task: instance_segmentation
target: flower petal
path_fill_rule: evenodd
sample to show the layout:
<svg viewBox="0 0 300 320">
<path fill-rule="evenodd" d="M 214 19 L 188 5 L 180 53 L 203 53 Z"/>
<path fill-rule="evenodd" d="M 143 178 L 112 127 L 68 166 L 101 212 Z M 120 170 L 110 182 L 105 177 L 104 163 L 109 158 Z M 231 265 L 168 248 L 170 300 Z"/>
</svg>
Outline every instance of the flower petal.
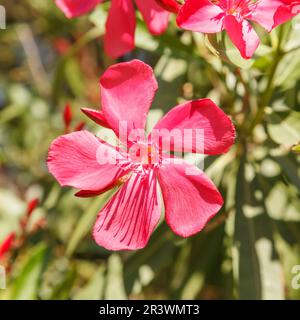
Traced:
<svg viewBox="0 0 300 320">
<path fill-rule="evenodd" d="M 170 159 L 168 163 L 164 164 L 159 168 L 158 177 L 162 192 L 164 201 L 166 221 L 175 233 L 183 237 L 189 237 L 201 231 L 209 220 L 219 211 L 223 204 L 223 199 L 219 192 L 211 180 L 199 169 L 183 161 L 179 164 L 173 163 L 173 159 Z M 194 175 L 187 175 L 192 171 Z"/>
<path fill-rule="evenodd" d="M 273 28 L 286 22 L 294 17 L 298 14 L 300 13 L 300 1 L 288 0 L 283 0 L 284 4 L 283 5 L 279 7 L 274 16 L 274 23 Z"/>
<path fill-rule="evenodd" d="M 178 26 L 184 29 L 198 32 L 209 33 L 213 33 L 220 32 L 223 28 L 223 24 L 224 12 L 218 5 L 214 5 L 211 1 L 207 0 L 187 0 L 181 8 L 177 17 L 177 22 Z"/>
<path fill-rule="evenodd" d="M 50 146 L 48 158 L 47 162 L 49 170 L 62 186 L 71 186 L 78 189 L 94 191 L 99 191 L 105 189 L 115 181 L 128 173 L 129 164 L 126 159 L 111 146 L 87 131 L 83 130 L 58 137 Z M 104 154 L 108 156 L 109 161 L 102 158 Z"/>
<path fill-rule="evenodd" d="M 102 0 L 91 0 L 87 1 L 77 0 L 55 0 L 56 5 L 61 9 L 68 18 L 71 18 L 83 15 L 87 13 L 93 9 L 98 3 L 102 2 Z"/>
<path fill-rule="evenodd" d="M 169 12 L 165 10 L 158 4 L 157 4 L 156 0 L 135 0 L 136 3 L 138 7 L 141 12 L 150 32 L 155 35 L 158 35 L 165 31 L 168 25 L 169 17 L 170 16 Z"/>
<path fill-rule="evenodd" d="M 104 127 L 109 128 L 109 125 L 106 120 L 102 111 L 99 111 L 94 109 L 86 108 L 81 108 L 81 111 L 86 115 L 92 120 L 98 124 Z"/>
<path fill-rule="evenodd" d="M 104 41 L 105 52 L 112 58 L 117 58 L 129 52 L 134 49 L 134 39 L 135 29 L 136 25 L 135 12 L 132 0 L 112 0 L 111 6 L 106 24 L 106 31 Z"/>
<path fill-rule="evenodd" d="M 117 186 L 119 183 L 119 181 L 117 180 L 115 181 L 114 181 L 106 187 L 103 189 L 97 191 L 85 190 L 81 190 L 75 193 L 75 196 L 81 198 L 88 198 L 97 196 L 106 192 Z"/>
<path fill-rule="evenodd" d="M 255 9 L 249 18 L 249 19 L 254 21 L 261 25 L 263 27 L 269 32 L 274 28 L 274 16 L 278 9 L 283 3 L 283 1 L 281 0 L 262 0 L 257 2 Z"/>
<path fill-rule="evenodd" d="M 241 56 L 245 59 L 250 59 L 258 47 L 260 42 L 259 38 L 257 34 L 251 25 L 247 20 L 238 21 L 235 16 L 231 15 L 225 16 L 224 22 L 226 30 L 231 40 L 240 52 Z"/>
<path fill-rule="evenodd" d="M 229 117 L 209 99 L 201 99 L 194 101 L 190 101 L 180 105 L 172 109 L 158 122 L 151 134 L 153 139 L 157 139 L 158 134 L 164 146 L 170 147 L 170 150 L 181 152 L 195 152 L 214 155 L 227 152 L 235 140 L 235 129 Z M 166 129 L 172 136 L 172 129 L 175 136 L 177 129 L 180 136 L 179 143 L 173 141 L 178 139 L 170 139 L 170 135 L 164 133 Z M 193 131 L 193 135 L 189 135 L 189 131 Z"/>
<path fill-rule="evenodd" d="M 119 128 L 120 122 L 126 122 L 128 133 L 133 129 L 144 129 L 148 111 L 154 98 L 155 93 L 157 89 L 157 84 L 151 67 L 138 60 L 131 60 L 133 61 L 113 65 L 108 69 L 100 79 L 102 106 L 103 113 L 106 120 L 115 133 L 119 136 Z"/>
<path fill-rule="evenodd" d="M 156 0 L 156 2 L 166 10 L 167 10 L 176 14 L 179 12 L 180 7 L 179 3 L 175 0 Z"/>
<path fill-rule="evenodd" d="M 13 232 L 11 232 L 4 240 L 0 245 L 0 259 L 10 250 L 12 246 L 15 239 L 15 233 Z"/>
<path fill-rule="evenodd" d="M 161 205 L 159 200 L 157 183 L 155 174 L 152 170 L 148 175 L 142 176 L 135 173 L 129 179 L 106 205 L 99 214 L 94 227 L 93 234 L 95 240 L 97 244 L 104 247 L 109 250 L 135 250 L 145 247 L 151 234 L 156 226 L 159 220 L 161 212 Z"/>
</svg>

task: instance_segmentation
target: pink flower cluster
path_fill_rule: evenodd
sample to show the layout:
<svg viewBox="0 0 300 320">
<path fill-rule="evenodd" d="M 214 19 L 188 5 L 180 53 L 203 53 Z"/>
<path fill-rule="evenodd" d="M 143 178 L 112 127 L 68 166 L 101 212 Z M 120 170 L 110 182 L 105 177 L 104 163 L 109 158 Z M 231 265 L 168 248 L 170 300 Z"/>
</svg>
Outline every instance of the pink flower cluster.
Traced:
<svg viewBox="0 0 300 320">
<path fill-rule="evenodd" d="M 169 12 L 165 10 L 154 0 L 112 0 L 110 9 L 106 25 L 106 31 L 104 41 L 104 48 L 107 54 L 113 58 L 119 57 L 134 49 L 134 38 L 136 25 L 136 21 L 134 4 L 136 4 L 140 11 L 147 25 L 150 32 L 155 35 L 158 35 L 165 31 L 167 27 L 169 18 Z M 103 1 L 101 0 L 55 0 L 57 5 L 65 14 L 69 18 L 76 17 L 85 14 L 93 9 L 97 5 Z"/>
<path fill-rule="evenodd" d="M 292 18 L 300 12 L 300 0 L 186 0 L 182 6 L 175 0 L 111 0 L 111 6 L 106 24 L 106 30 L 104 42 L 105 51 L 109 55 L 114 58 L 121 56 L 130 51 L 134 48 L 134 38 L 136 23 L 134 2 L 141 12 L 150 32 L 155 35 L 160 34 L 166 30 L 169 18 L 169 12 L 178 13 L 177 19 L 177 23 L 180 28 L 196 32 L 209 33 L 217 33 L 225 30 L 233 43 L 239 50 L 243 58 L 250 59 L 260 43 L 260 40 L 251 23 L 257 23 L 269 32 L 279 25 L 284 23 Z M 104 0 L 55 0 L 56 4 L 65 14 L 69 18 L 80 16 L 90 11 Z"/>
</svg>

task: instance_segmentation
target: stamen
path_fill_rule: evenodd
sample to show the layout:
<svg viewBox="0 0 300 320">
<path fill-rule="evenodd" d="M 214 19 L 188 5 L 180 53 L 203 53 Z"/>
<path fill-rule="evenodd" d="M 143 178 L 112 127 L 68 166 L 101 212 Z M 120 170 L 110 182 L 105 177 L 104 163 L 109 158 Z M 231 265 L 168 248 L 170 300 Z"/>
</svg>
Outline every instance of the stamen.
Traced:
<svg viewBox="0 0 300 320">
<path fill-rule="evenodd" d="M 257 5 L 260 0 L 211 0 L 212 4 L 219 5 L 226 13 L 230 15 L 234 15 L 238 18 L 245 18 L 251 14 L 255 9 Z"/>
<path fill-rule="evenodd" d="M 119 186 L 123 184 L 130 178 L 130 174 L 126 174 L 128 175 L 125 175 L 121 177 L 117 180 L 116 185 Z"/>
</svg>

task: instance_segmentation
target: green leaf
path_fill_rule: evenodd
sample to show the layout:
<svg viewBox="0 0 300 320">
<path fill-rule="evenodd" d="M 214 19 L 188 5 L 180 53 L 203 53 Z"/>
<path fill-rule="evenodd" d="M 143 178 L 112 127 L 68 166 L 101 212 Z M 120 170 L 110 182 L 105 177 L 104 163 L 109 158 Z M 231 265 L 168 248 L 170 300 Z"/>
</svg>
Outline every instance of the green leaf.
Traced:
<svg viewBox="0 0 300 320">
<path fill-rule="evenodd" d="M 150 110 L 147 117 L 146 132 L 151 132 L 154 127 L 163 116 L 163 114 L 162 110 L 158 109 L 154 109 Z"/>
<path fill-rule="evenodd" d="M 98 300 L 103 299 L 105 283 L 105 273 L 106 269 L 104 265 L 101 265 L 95 272 L 86 285 L 78 290 L 78 291 L 73 297 L 74 300 Z"/>
<path fill-rule="evenodd" d="M 105 23 L 107 19 L 107 12 L 104 8 L 102 3 L 101 6 L 97 6 L 92 12 L 89 16 L 89 19 L 94 25 L 98 27 L 101 33 L 104 34 L 105 32 Z"/>
<path fill-rule="evenodd" d="M 262 182 L 263 177 L 257 174 L 252 178 L 247 177 L 246 170 L 247 166 L 244 158 L 242 158 L 237 176 L 236 193 L 236 209 L 235 224 L 234 247 L 234 273 L 237 283 L 238 295 L 240 299 L 284 299 L 284 285 L 280 279 L 281 269 L 279 257 L 274 245 L 274 239 L 271 221 L 267 214 L 266 208 L 262 197 L 255 196 L 255 190 L 263 194 L 267 191 L 261 187 L 267 185 Z"/>
<path fill-rule="evenodd" d="M 181 299 L 185 300 L 194 299 L 196 298 L 200 291 L 203 287 L 205 280 L 204 274 L 200 271 L 194 271 L 196 272 L 191 272 L 191 273 L 188 280 L 186 282 L 181 294 Z"/>
<path fill-rule="evenodd" d="M 186 299 L 197 299 L 205 288 L 205 285 L 210 283 L 216 279 L 220 271 L 223 258 L 224 224 L 219 225 L 213 230 L 200 234 L 191 241 L 192 243 L 188 265 L 188 271 L 183 280 L 175 298 Z M 187 243 L 183 245 L 187 251 L 188 245 Z M 204 228 L 203 232 L 205 232 Z"/>
<path fill-rule="evenodd" d="M 298 169 L 299 165 L 292 156 L 287 155 L 287 156 L 274 157 L 274 159 L 281 167 L 283 171 L 286 175 L 290 182 L 296 186 L 296 188 L 300 189 L 300 178 Z"/>
<path fill-rule="evenodd" d="M 265 203 L 269 216 L 275 220 L 300 222 L 300 200 L 297 193 L 293 194 L 291 188 L 284 183 L 280 181 L 275 184 L 271 189 L 266 198 Z"/>
<path fill-rule="evenodd" d="M 253 65 L 254 61 L 253 59 L 247 59 L 247 60 L 242 58 L 240 53 L 237 48 L 233 45 L 229 38 L 229 37 L 226 36 L 225 39 L 225 51 L 224 53 L 230 62 L 239 67 L 244 69 L 248 69 Z"/>
<path fill-rule="evenodd" d="M 137 25 L 135 37 L 135 45 L 139 48 L 150 51 L 156 51 L 159 45 L 158 41 L 151 36 L 148 31 L 144 26 L 139 23 Z"/>
<path fill-rule="evenodd" d="M 45 262 L 45 256 L 47 249 L 46 244 L 41 244 L 32 249 L 32 252 L 25 263 L 21 268 L 19 275 L 13 280 L 13 285 L 11 297 L 12 300 L 33 300 L 37 298 L 38 286 L 42 269 Z"/>
<path fill-rule="evenodd" d="M 124 300 L 127 298 L 124 285 L 123 274 L 123 268 L 122 261 L 119 255 L 115 254 L 112 254 L 109 258 L 108 263 L 107 284 L 105 291 L 105 299 L 108 300 Z"/>
<path fill-rule="evenodd" d="M 233 268 L 235 280 L 237 284 L 237 290 L 239 299 L 262 299 L 261 286 L 261 282 L 258 257 L 255 248 L 255 238 L 253 220 L 246 217 L 244 213 L 246 196 L 249 191 L 248 186 L 245 180 L 245 168 L 246 164 L 244 159 L 242 157 L 237 176 L 235 196 L 236 208 L 235 223 L 233 257 Z"/>
<path fill-rule="evenodd" d="M 291 151 L 297 154 L 300 154 L 300 144 L 292 146 L 291 150 L 293 150 Z"/>
<path fill-rule="evenodd" d="M 64 300 L 69 299 L 71 290 L 73 286 L 76 279 L 76 270 L 72 267 L 65 272 L 60 280 L 52 289 L 53 290 L 51 295 L 50 300 Z"/>
<path fill-rule="evenodd" d="M 269 117 L 269 121 L 267 125 L 268 130 L 269 134 L 273 141 L 279 144 L 289 147 L 293 145 L 298 144 L 300 140 L 300 113 L 295 111 L 291 111 L 288 116 L 284 118 L 280 117 L 277 113 L 272 113 Z"/>
<path fill-rule="evenodd" d="M 70 256 L 73 254 L 80 242 L 91 230 L 94 223 L 97 215 L 102 207 L 104 203 L 112 193 L 114 191 L 110 191 L 94 199 L 87 211 L 83 214 L 81 218 L 78 222 L 72 235 L 69 241 L 66 252 L 67 255 Z"/>
<path fill-rule="evenodd" d="M 278 68 L 277 76 L 275 82 L 276 86 L 280 86 L 283 90 L 287 90 L 295 87 L 295 83 L 299 80 L 300 74 L 300 59 L 299 50 L 292 53 L 287 54 L 283 59 Z M 299 37 L 298 33 L 297 37 Z M 298 32 L 299 33 L 299 29 Z"/>
<path fill-rule="evenodd" d="M 70 88 L 75 96 L 80 97 L 84 91 L 84 88 L 83 75 L 80 69 L 80 67 L 77 60 L 71 57 L 67 60 L 67 62 L 65 66 L 65 77 L 68 83 Z"/>
<path fill-rule="evenodd" d="M 292 282 L 295 275 L 292 271 L 295 265 L 299 265 L 300 257 L 299 232 L 300 228 L 300 224 L 296 225 L 295 223 L 288 223 L 281 221 L 276 223 L 278 228 L 278 233 L 275 239 L 284 273 L 284 278 L 286 282 L 286 298 L 289 299 L 300 300 L 300 290 L 296 290 L 292 286 Z"/>
<path fill-rule="evenodd" d="M 256 241 L 255 247 L 257 252 L 259 263 L 260 272 L 262 284 L 262 300 L 284 300 L 284 284 L 281 278 L 282 271 L 280 262 L 277 256 L 274 260 L 274 243 L 269 239 L 265 238 L 261 238 Z"/>
<path fill-rule="evenodd" d="M 124 266 L 124 276 L 126 291 L 128 294 L 135 293 L 140 293 L 145 285 L 140 273 L 141 273 L 141 267 L 145 267 L 149 270 L 148 274 L 151 272 L 159 276 L 161 270 L 162 270 L 172 262 L 173 256 L 175 249 L 174 245 L 172 241 L 169 236 L 170 232 L 163 222 L 155 231 L 152 236 L 147 246 L 142 250 L 138 251 L 129 257 L 129 258 Z"/>
</svg>

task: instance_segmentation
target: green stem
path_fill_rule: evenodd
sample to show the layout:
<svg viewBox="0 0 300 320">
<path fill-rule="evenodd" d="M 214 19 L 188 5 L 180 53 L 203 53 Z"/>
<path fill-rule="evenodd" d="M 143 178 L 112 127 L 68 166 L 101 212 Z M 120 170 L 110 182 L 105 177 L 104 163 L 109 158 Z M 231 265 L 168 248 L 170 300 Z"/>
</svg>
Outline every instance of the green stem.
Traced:
<svg viewBox="0 0 300 320">
<path fill-rule="evenodd" d="M 101 36 L 102 34 L 102 33 L 97 26 L 89 31 L 80 38 L 77 41 L 69 50 L 66 55 L 65 58 L 66 59 L 74 54 L 88 43 L 97 38 Z"/>
<path fill-rule="evenodd" d="M 272 97 L 274 84 L 275 80 L 275 77 L 278 66 L 281 60 L 285 53 L 282 49 L 282 42 L 284 35 L 284 29 L 282 25 L 280 28 L 279 26 L 279 31 L 278 42 L 274 57 L 273 62 L 271 66 L 270 72 L 267 85 L 263 95 L 259 104 L 258 112 L 257 113 L 255 117 L 248 130 L 249 134 L 251 134 L 254 129 L 263 119 L 265 114 L 265 109 L 264 111 L 265 106 L 269 103 Z"/>
<path fill-rule="evenodd" d="M 285 54 L 289 54 L 294 52 L 300 49 L 300 46 L 296 46 L 298 47 L 295 47 L 291 49 L 290 50 L 285 52 Z"/>
<path fill-rule="evenodd" d="M 250 90 L 248 82 L 244 79 L 242 74 L 240 68 L 237 68 L 236 70 L 236 74 L 238 78 L 239 79 L 241 84 L 243 85 L 245 92 L 243 99 L 243 108 L 242 112 L 246 112 L 249 108 L 250 110 Z"/>
</svg>

